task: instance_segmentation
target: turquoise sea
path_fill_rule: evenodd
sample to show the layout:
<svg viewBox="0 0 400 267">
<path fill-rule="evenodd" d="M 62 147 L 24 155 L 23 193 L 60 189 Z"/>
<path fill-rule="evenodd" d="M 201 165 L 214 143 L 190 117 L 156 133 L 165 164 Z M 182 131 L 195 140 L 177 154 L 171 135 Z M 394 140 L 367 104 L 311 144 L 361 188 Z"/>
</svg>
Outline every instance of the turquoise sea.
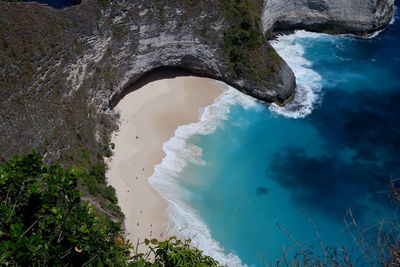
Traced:
<svg viewBox="0 0 400 267">
<path fill-rule="evenodd" d="M 179 127 L 174 138 L 163 145 L 168 157 L 157 167 L 151 183 L 171 204 L 168 213 L 172 221 L 171 233 L 192 237 L 198 247 L 230 266 L 246 265 L 251 266 L 264 266 L 259 255 L 263 255 L 267 262 L 273 262 L 281 257 L 283 251 L 292 251 L 313 245 L 315 253 L 321 253 L 321 247 L 332 246 L 344 247 L 355 259 L 362 254 L 351 237 L 358 234 L 355 227 L 346 227 L 345 222 L 351 224 L 352 220 L 349 209 L 360 229 L 372 225 L 364 242 L 373 244 L 379 227 L 375 224 L 384 218 L 395 219 L 395 212 L 388 199 L 389 181 L 400 176 L 400 21 L 394 19 L 390 26 L 373 38 L 358 38 L 350 35 L 334 36 L 298 31 L 289 35 L 279 36 L 271 43 L 295 71 L 299 91 L 294 102 L 287 107 L 267 106 L 230 88 L 212 105 L 204 110 L 200 122 Z M 365 266 L 365 259 L 359 261 L 355 266 Z"/>
</svg>

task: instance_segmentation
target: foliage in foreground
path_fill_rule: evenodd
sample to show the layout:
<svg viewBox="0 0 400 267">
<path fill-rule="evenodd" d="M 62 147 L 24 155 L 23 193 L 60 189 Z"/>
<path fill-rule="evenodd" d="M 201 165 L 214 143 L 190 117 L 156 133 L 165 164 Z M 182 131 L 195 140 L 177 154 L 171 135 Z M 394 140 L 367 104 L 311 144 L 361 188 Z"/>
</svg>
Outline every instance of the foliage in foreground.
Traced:
<svg viewBox="0 0 400 267">
<path fill-rule="evenodd" d="M 204 255 L 199 249 L 190 246 L 190 240 L 181 241 L 173 237 L 165 241 L 145 240 L 144 245 L 149 246 L 149 252 L 145 254 L 135 253 L 133 246 L 122 238 L 121 224 L 99 213 L 89 204 L 80 201 L 81 194 L 76 188 L 78 181 L 82 181 L 82 176 L 92 175 L 97 178 L 104 174 L 103 166 L 84 171 L 82 166 L 65 170 L 59 165 L 47 166 L 37 153 L 33 152 L 21 157 L 15 157 L 0 166 L 0 265 L 9 265 L 26 266 L 30 265 L 63 266 L 148 266 L 218 266 L 218 262 L 212 258 Z M 367 229 L 360 229 L 350 211 L 345 221 L 357 244 L 356 248 L 359 256 L 355 258 L 352 251 L 348 251 L 344 248 L 324 247 L 321 240 L 321 248 L 304 247 L 294 240 L 295 246 L 284 252 L 283 257 L 276 262 L 267 266 L 359 266 L 361 262 L 368 264 L 362 266 L 400 266 L 400 224 L 396 221 L 384 220 L 376 225 Z M 397 208 L 400 203 L 400 189 L 392 184 L 392 199 Z M 295 256 L 291 257 L 289 251 L 295 249 Z"/>
<path fill-rule="evenodd" d="M 80 202 L 80 192 L 76 190 L 78 173 L 75 169 L 65 170 L 59 166 L 46 166 L 38 154 L 30 153 L 21 158 L 16 157 L 7 162 L 0 167 L 0 229 L 0 264 L 7 264 L 30 265 L 34 263 L 40 265 L 63 265 L 67 264 L 82 265 L 90 261 L 101 262 L 108 264 L 121 264 L 129 259 L 129 244 L 118 244 L 113 240 L 120 236 L 120 224 L 96 215 L 91 205 Z"/>
<path fill-rule="evenodd" d="M 132 244 L 123 240 L 120 223 L 111 221 L 108 217 L 98 214 L 91 205 L 80 201 L 80 193 L 76 188 L 78 179 L 82 172 L 76 168 L 65 170 L 60 165 L 47 166 L 37 153 L 33 152 L 21 157 L 15 157 L 0 166 L 0 265 L 34 266 L 38 265 L 53 266 L 100 266 L 104 265 L 111 266 L 218 266 L 217 262 L 208 256 L 204 256 L 200 250 L 189 246 L 190 240 L 182 242 L 174 238 L 164 241 L 151 240 L 145 242 L 150 248 L 150 253 L 132 255 Z"/>
<path fill-rule="evenodd" d="M 275 262 L 268 264 L 262 256 L 265 266 L 276 266 L 289 267 L 293 266 L 344 267 L 367 266 L 373 266 L 396 267 L 400 266 L 400 223 L 398 219 L 398 213 L 400 205 L 400 188 L 398 184 L 400 179 L 391 180 L 388 196 L 393 207 L 393 218 L 384 218 L 375 224 L 364 227 L 360 227 L 351 210 L 348 210 L 344 220 L 345 227 L 354 242 L 355 246 L 349 250 L 344 247 L 330 246 L 326 246 L 321 238 L 318 229 L 307 214 L 305 214 L 311 224 L 320 243 L 318 247 L 312 246 L 307 246 L 299 242 L 287 231 L 278 223 L 277 225 L 293 242 L 293 247 L 284 248 L 282 257 Z"/>
<path fill-rule="evenodd" d="M 188 239 L 184 241 L 179 240 L 175 237 L 171 237 L 167 240 L 163 241 L 158 241 L 155 239 L 149 240 L 145 238 L 145 245 L 149 247 L 150 251 L 146 254 L 138 254 L 134 257 L 138 264 L 142 264 L 142 266 L 146 266 L 146 261 L 149 265 L 150 263 L 146 260 L 154 256 L 154 260 L 152 266 L 171 266 L 169 267 L 178 266 L 218 266 L 218 262 L 214 259 L 208 256 L 203 255 L 201 250 L 190 246 L 192 240 Z"/>
</svg>

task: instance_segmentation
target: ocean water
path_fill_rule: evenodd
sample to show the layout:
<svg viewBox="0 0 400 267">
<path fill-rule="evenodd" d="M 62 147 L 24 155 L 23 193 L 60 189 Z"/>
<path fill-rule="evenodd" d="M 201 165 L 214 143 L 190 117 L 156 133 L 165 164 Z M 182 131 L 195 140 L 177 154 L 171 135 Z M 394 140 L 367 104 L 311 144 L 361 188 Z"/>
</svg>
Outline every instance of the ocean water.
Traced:
<svg viewBox="0 0 400 267">
<path fill-rule="evenodd" d="M 73 1 L 65 0 L 24 0 L 24 2 L 37 2 L 42 4 L 46 4 L 54 8 L 59 9 L 65 8 L 69 6 L 74 5 Z"/>
<path fill-rule="evenodd" d="M 274 262 L 282 256 L 282 252 L 313 245 L 316 253 L 321 253 L 320 247 L 333 246 L 345 247 L 356 259 L 360 254 L 351 236 L 355 229 L 346 227 L 344 221 L 350 222 L 349 209 L 360 227 L 372 226 L 383 218 L 395 219 L 395 212 L 388 199 L 389 181 L 400 176 L 400 23 L 397 19 L 375 38 L 358 38 L 349 35 L 335 36 L 298 31 L 291 35 L 279 36 L 272 44 L 294 70 L 298 84 L 298 93 L 293 103 L 283 108 L 273 105 L 268 107 L 230 88 L 211 105 L 203 110 L 200 122 L 178 127 L 175 137 L 164 144 L 166 156 L 150 179 L 151 183 L 171 204 L 167 212 L 171 219 L 170 234 L 192 238 L 198 247 L 224 264 L 231 266 L 263 266 L 260 254 L 269 262 Z M 363 266 L 366 261 L 359 261 L 355 266 Z"/>
</svg>

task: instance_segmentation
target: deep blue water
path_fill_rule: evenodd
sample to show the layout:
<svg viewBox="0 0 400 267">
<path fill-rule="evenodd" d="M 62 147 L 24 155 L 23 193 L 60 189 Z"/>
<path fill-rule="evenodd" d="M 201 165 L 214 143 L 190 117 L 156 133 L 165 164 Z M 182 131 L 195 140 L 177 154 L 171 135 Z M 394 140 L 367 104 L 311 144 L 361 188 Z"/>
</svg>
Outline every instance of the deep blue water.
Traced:
<svg viewBox="0 0 400 267">
<path fill-rule="evenodd" d="M 46 4 L 54 8 L 59 9 L 64 8 L 69 6 L 74 5 L 74 1 L 64 0 L 23 0 L 26 2 L 37 2 L 42 4 Z"/>
<path fill-rule="evenodd" d="M 260 104 L 248 109 L 239 104 L 231 106 L 228 118 L 211 134 L 192 136 L 189 141 L 203 149 L 202 155 L 205 165 L 190 163 L 183 173 L 184 179 L 179 179 L 179 184 L 191 193 L 181 198 L 196 210 L 202 221 L 206 223 L 213 239 L 217 241 L 225 248 L 225 252 L 236 254 L 246 265 L 263 266 L 258 253 L 263 254 L 267 261 L 273 261 L 281 257 L 283 245 L 287 251 L 295 244 L 277 225 L 278 223 L 304 247 L 314 245 L 318 254 L 320 243 L 310 219 L 315 224 L 323 241 L 323 245 L 344 246 L 350 253 L 355 244 L 344 224 L 348 208 L 352 211 L 357 222 L 362 227 L 373 224 L 384 218 L 392 219 L 395 213 L 388 200 L 389 180 L 400 176 L 400 23 L 397 21 L 374 39 L 362 39 L 350 36 L 337 36 L 297 34 L 289 38 L 289 45 L 302 48 L 304 52 L 303 58 L 312 63 L 308 67 L 320 75 L 318 99 L 311 114 L 304 118 L 294 119 L 278 115 Z M 356 257 L 360 254 L 355 250 L 352 257 Z M 362 260 L 357 265 L 362 266 Z"/>
</svg>

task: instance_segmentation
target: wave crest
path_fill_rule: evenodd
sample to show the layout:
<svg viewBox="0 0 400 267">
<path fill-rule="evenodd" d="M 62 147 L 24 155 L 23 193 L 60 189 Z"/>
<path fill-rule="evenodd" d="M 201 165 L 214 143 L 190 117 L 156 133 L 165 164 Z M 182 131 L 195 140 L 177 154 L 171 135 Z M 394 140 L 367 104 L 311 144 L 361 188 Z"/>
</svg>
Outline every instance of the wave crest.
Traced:
<svg viewBox="0 0 400 267">
<path fill-rule="evenodd" d="M 282 58 L 286 61 L 289 66 L 293 71 L 296 78 L 297 87 L 296 89 L 296 93 L 292 101 L 283 107 L 273 104 L 270 105 L 269 109 L 273 112 L 277 114 L 292 118 L 303 118 L 309 115 L 320 100 L 321 84 L 322 77 L 317 72 L 312 69 L 312 63 L 304 57 L 305 51 L 303 46 L 295 42 L 298 38 L 318 38 L 325 35 L 321 34 L 308 32 L 301 30 L 289 35 L 282 35 L 277 37 L 277 39 L 270 42 L 271 44 Z"/>
<path fill-rule="evenodd" d="M 239 257 L 231 253 L 226 253 L 221 245 L 213 239 L 207 226 L 201 219 L 198 213 L 183 201 L 183 199 L 188 199 L 190 192 L 179 185 L 178 179 L 182 179 L 181 174 L 188 162 L 200 165 L 207 164 L 201 159 L 203 149 L 187 142 L 188 137 L 199 134 L 208 134 L 213 132 L 221 125 L 222 121 L 227 119 L 230 112 L 230 107 L 236 104 L 239 104 L 246 109 L 257 107 L 258 105 L 257 101 L 251 97 L 241 93 L 231 87 L 227 86 L 226 90 L 217 98 L 213 104 L 204 108 L 201 112 L 198 122 L 178 127 L 173 137 L 163 145 L 163 149 L 166 155 L 160 164 L 156 165 L 154 174 L 149 179 L 150 184 L 170 203 L 166 213 L 170 221 L 166 235 L 174 235 L 182 239 L 191 238 L 194 245 L 205 252 L 205 254 L 215 258 L 221 264 L 229 266 L 244 266 Z"/>
</svg>

